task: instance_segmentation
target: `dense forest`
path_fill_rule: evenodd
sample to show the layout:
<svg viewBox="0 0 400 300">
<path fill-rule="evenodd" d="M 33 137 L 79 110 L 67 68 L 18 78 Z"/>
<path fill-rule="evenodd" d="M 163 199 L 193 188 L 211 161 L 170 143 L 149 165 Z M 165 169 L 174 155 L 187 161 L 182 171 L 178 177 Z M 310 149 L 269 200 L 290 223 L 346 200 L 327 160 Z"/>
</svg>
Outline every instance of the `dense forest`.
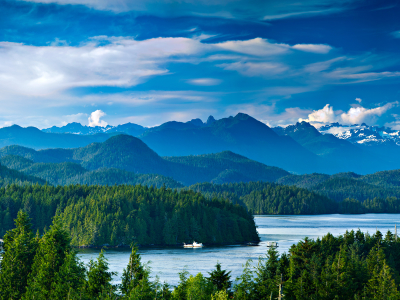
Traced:
<svg viewBox="0 0 400 300">
<path fill-rule="evenodd" d="M 142 262 L 136 246 L 132 247 L 129 263 L 123 271 L 121 284 L 113 286 L 112 277 L 117 274 L 110 271 L 103 250 L 96 260 L 92 260 L 86 265 L 79 261 L 77 254 L 72 247 L 69 234 L 57 217 L 43 236 L 34 234 L 28 215 L 20 210 L 15 223 L 15 227 L 7 232 L 4 238 L 4 250 L 0 264 L 0 299 L 114 299 L 149 300 L 153 299 L 184 300 L 194 299 L 207 300 L 264 300 L 281 298 L 290 300 L 317 299 L 380 299 L 387 300 L 400 298 L 399 288 L 400 280 L 400 240 L 389 231 L 384 237 L 379 231 L 372 235 L 352 231 L 336 237 L 329 233 L 320 239 L 314 240 L 306 238 L 291 247 L 288 253 L 279 254 L 275 248 L 271 248 L 256 262 L 248 261 L 243 269 L 242 275 L 235 279 L 217 261 L 215 269 L 207 274 L 190 275 L 185 269 L 179 274 L 180 280 L 177 286 L 170 286 L 157 280 L 151 282 L 150 271 Z"/>
<path fill-rule="evenodd" d="M 347 198 L 355 199 L 361 201 L 377 198 L 384 199 L 392 197 L 400 198 L 400 170 L 392 170 L 390 171 L 384 171 L 362 176 L 351 172 L 334 174 L 335 175 L 317 174 L 317 173 L 301 175 L 289 175 L 278 179 L 276 183 L 287 185 L 293 185 L 313 191 L 336 201 L 341 201 Z"/>
<path fill-rule="evenodd" d="M 248 183 L 231 183 L 218 185 L 218 184 L 203 183 L 190 186 L 189 189 L 203 194 L 209 198 L 223 198 L 227 199 L 233 203 L 242 205 L 254 214 L 280 214 L 284 215 L 311 214 L 319 214 L 342 213 L 346 214 L 369 213 L 400 213 L 400 200 L 395 197 L 380 198 L 376 197 L 360 201 L 355 199 L 347 198 L 342 201 L 334 201 L 327 197 L 318 193 L 294 186 L 285 186 L 273 183 L 261 182 L 250 182 Z"/>
<path fill-rule="evenodd" d="M 155 174 L 138 174 L 120 169 L 112 168 L 103 168 L 92 171 L 87 170 L 80 165 L 72 162 L 52 163 L 35 163 L 31 160 L 17 155 L 8 155 L 0 158 L 0 163 L 10 169 L 18 170 L 24 174 L 34 176 L 42 179 L 40 183 L 46 182 L 53 185 L 85 184 L 92 185 L 118 185 L 122 184 L 133 185 L 139 184 L 143 185 L 160 187 L 165 186 L 171 188 L 179 188 L 183 185 L 169 177 Z"/>
<path fill-rule="evenodd" d="M 0 232 L 1 236 L 13 226 L 13 220 L 21 209 L 29 214 L 33 221 L 33 228 L 41 233 L 50 226 L 53 217 L 57 215 L 59 219 L 72 237 L 72 246 L 100 246 L 106 244 L 113 246 L 128 245 L 133 242 L 143 245 L 155 244 L 162 245 L 174 245 L 196 241 L 200 241 L 206 244 L 224 244 L 229 243 L 236 244 L 259 240 L 253 217 L 241 206 L 233 204 L 229 201 L 214 198 L 209 200 L 200 194 L 192 191 L 181 191 L 137 185 L 133 186 L 124 185 L 116 186 L 96 186 L 74 185 L 65 186 L 33 185 L 25 186 L 11 185 L 0 189 Z"/>
<path fill-rule="evenodd" d="M 28 175 L 18 171 L 10 169 L 0 164 L 0 187 L 5 187 L 11 184 L 25 185 L 30 184 L 45 184 L 45 180 L 41 179 L 37 177 Z"/>
</svg>

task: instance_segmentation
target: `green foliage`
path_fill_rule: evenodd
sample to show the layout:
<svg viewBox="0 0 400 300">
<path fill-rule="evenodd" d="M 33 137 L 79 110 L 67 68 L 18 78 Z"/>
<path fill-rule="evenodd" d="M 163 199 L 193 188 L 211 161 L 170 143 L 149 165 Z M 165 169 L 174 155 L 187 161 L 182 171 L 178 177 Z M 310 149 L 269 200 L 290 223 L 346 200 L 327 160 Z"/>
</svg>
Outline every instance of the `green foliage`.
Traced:
<svg viewBox="0 0 400 300">
<path fill-rule="evenodd" d="M 248 183 L 233 183 L 220 185 L 204 183 L 190 186 L 189 189 L 202 193 L 208 197 L 215 197 L 228 199 L 232 202 L 244 206 L 250 211 L 255 214 L 316 214 L 333 213 L 337 211 L 337 204 L 329 199 L 325 197 L 301 188 L 294 186 L 284 186 L 272 183 L 260 182 L 250 182 Z"/>
<path fill-rule="evenodd" d="M 69 294 L 78 290 L 82 287 L 84 282 L 85 270 L 82 264 L 78 262 L 76 255 L 70 244 L 70 238 L 67 232 L 63 229 L 59 219 L 55 219 L 55 221 L 48 231 L 43 236 L 39 241 L 39 245 L 35 256 L 33 260 L 32 270 L 29 275 L 27 291 L 23 298 L 26 299 L 66 299 Z"/>
<path fill-rule="evenodd" d="M 43 180 L 37 177 L 28 175 L 15 170 L 9 169 L 9 168 L 5 166 L 0 164 L 0 187 L 5 187 L 12 184 L 27 185 L 29 185 L 37 183 L 41 184 L 45 184 L 45 180 Z"/>
<path fill-rule="evenodd" d="M 132 252 L 130 256 L 129 263 L 127 267 L 123 272 L 122 277 L 121 291 L 126 295 L 128 295 L 136 288 L 141 284 L 141 281 L 147 281 L 146 284 L 148 284 L 149 275 L 149 271 L 146 270 L 141 263 L 140 256 L 137 252 L 138 250 L 137 246 L 132 246 Z"/>
<path fill-rule="evenodd" d="M 152 174 L 138 174 L 115 168 L 102 168 L 98 170 L 92 171 L 87 170 L 77 163 L 71 162 L 53 163 L 55 162 L 42 163 L 36 163 L 31 160 L 20 156 L 12 155 L 7 155 L 0 159 L 1 163 L 11 169 L 19 170 L 21 173 L 11 170 L 7 172 L 18 174 L 26 181 L 43 183 L 47 182 L 53 185 L 85 184 L 94 185 L 110 185 L 127 184 L 134 185 L 138 184 L 161 187 L 164 185 L 171 188 L 178 188 L 183 186 L 171 178 L 162 175 Z M 1 175 L 5 183 L 13 183 L 14 181 L 6 180 Z M 12 178 L 17 179 L 15 174 Z"/>
<path fill-rule="evenodd" d="M 347 198 L 357 200 L 362 202 L 366 200 L 377 198 L 377 199 L 400 198 L 400 170 L 394 170 L 390 171 L 384 171 L 362 176 L 354 173 L 340 173 L 332 175 L 320 174 L 291 175 L 283 177 L 277 180 L 277 183 L 285 185 L 293 185 L 310 190 L 336 201 L 342 201 Z"/>
<path fill-rule="evenodd" d="M 33 228 L 42 231 L 50 226 L 52 217 L 58 214 L 64 227 L 71 234 L 73 246 L 129 245 L 132 241 L 142 245 L 154 244 L 165 245 L 173 245 L 197 241 L 210 244 L 241 243 L 259 240 L 253 217 L 243 207 L 233 204 L 226 200 L 216 199 L 208 200 L 200 194 L 192 191 L 179 191 L 163 188 L 158 188 L 143 186 L 84 186 L 76 185 L 54 187 L 45 185 L 23 186 L 13 185 L 0 189 L 0 233 L 13 228 L 12 219 L 17 216 L 17 212 L 21 209 L 28 213 L 33 220 Z"/>
<path fill-rule="evenodd" d="M 234 299 L 263 299 L 278 298 L 278 285 L 282 282 L 285 299 L 399 299 L 400 295 L 398 288 L 399 282 L 397 275 L 400 267 L 394 264 L 393 255 L 399 256 L 398 250 L 400 245 L 400 241 L 396 241 L 389 232 L 384 239 L 379 231 L 371 236 L 360 231 L 351 231 L 342 236 L 335 237 L 329 234 L 320 239 L 315 240 L 305 239 L 294 245 L 290 249 L 288 255 L 284 254 L 279 258 L 275 249 L 269 249 L 267 256 L 260 258 L 258 264 L 254 266 L 247 264 L 242 275 L 237 279 L 238 283 L 234 288 Z M 392 260 L 392 266 L 387 261 Z"/>
<path fill-rule="evenodd" d="M 242 205 L 255 214 L 279 214 L 286 215 L 309 214 L 328 214 L 335 213 L 350 214 L 373 213 L 400 213 L 400 201 L 397 197 L 379 198 L 372 198 L 361 201 L 347 198 L 342 201 L 334 201 L 318 193 L 294 186 L 285 186 L 273 183 L 259 182 L 249 182 L 247 183 L 233 183 L 220 185 L 207 183 L 198 184 L 190 186 L 189 189 L 200 192 L 209 198 L 215 197 L 227 199 L 233 203 Z M 353 189 L 356 189 L 356 184 Z"/>
<path fill-rule="evenodd" d="M 87 281 L 85 287 L 85 293 L 88 298 L 91 299 L 97 298 L 105 291 L 113 293 L 117 288 L 111 284 L 112 276 L 117 275 L 116 273 L 108 271 L 109 269 L 107 260 L 104 255 L 104 251 L 102 250 L 97 259 L 97 261 L 90 260 L 88 264 L 87 277 Z"/>
<path fill-rule="evenodd" d="M 230 273 L 232 273 L 221 269 L 221 264 L 217 263 L 215 267 L 216 267 L 216 269 L 209 273 L 210 277 L 206 279 L 213 285 L 215 291 L 225 291 L 231 288 L 232 283 L 230 279 Z"/>
<path fill-rule="evenodd" d="M 32 264 L 38 245 L 38 239 L 34 237 L 28 215 L 20 210 L 15 223 L 16 228 L 7 232 L 4 237 L 4 253 L 1 257 L 0 266 L 0 299 L 20 299 L 25 292 L 29 274 L 30 274 L 32 268 Z"/>
<path fill-rule="evenodd" d="M 172 299 L 181 300 L 209 300 L 213 293 L 213 286 L 200 272 L 196 276 L 190 275 L 189 278 L 187 272 L 183 271 L 180 275 L 180 282 L 176 289 L 172 292 Z"/>
<path fill-rule="evenodd" d="M 262 181 L 273 182 L 279 178 L 288 175 L 288 172 L 280 168 L 268 166 L 229 151 L 225 151 L 220 153 L 212 154 L 195 155 L 178 157 L 165 157 L 163 158 L 169 161 L 183 166 L 177 169 L 181 173 L 184 169 L 192 170 L 183 176 L 190 178 L 188 183 L 207 182 L 219 183 L 236 182 Z M 173 178 L 181 178 L 183 174 L 175 174 Z M 185 166 L 190 168 L 183 169 Z"/>
</svg>

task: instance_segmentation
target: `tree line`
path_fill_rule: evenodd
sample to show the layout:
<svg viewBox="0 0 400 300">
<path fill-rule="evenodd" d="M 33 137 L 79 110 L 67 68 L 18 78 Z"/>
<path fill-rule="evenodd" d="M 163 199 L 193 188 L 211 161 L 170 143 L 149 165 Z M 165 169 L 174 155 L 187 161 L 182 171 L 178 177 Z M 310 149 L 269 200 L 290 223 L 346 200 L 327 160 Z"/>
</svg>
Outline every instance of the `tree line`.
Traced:
<svg viewBox="0 0 400 300">
<path fill-rule="evenodd" d="M 261 182 L 251 182 L 247 183 L 235 183 L 217 184 L 205 183 L 193 185 L 188 188 L 194 191 L 200 192 L 209 198 L 217 197 L 227 199 L 233 203 L 242 205 L 254 214 L 259 215 L 267 214 L 278 215 L 291 215 L 324 214 L 340 213 L 345 214 L 376 213 L 400 213 L 400 201 L 397 197 L 377 198 L 379 197 L 369 198 L 360 201 L 352 198 L 347 198 L 342 201 L 335 201 L 319 193 L 295 186 L 286 186 L 273 183 Z"/>
<path fill-rule="evenodd" d="M 150 269 L 143 265 L 136 246 L 133 246 L 129 262 L 122 274 L 122 282 L 118 285 L 113 284 L 112 277 L 117 274 L 110 272 L 103 250 L 96 260 L 91 260 L 86 266 L 77 258 L 77 253 L 71 245 L 71 238 L 59 218 L 55 218 L 51 226 L 41 235 L 34 232 L 27 213 L 19 210 L 14 227 L 4 235 L 4 250 L 1 254 L 0 269 L 0 299 L 126 299 L 149 300 L 153 299 L 186 300 L 194 299 L 207 300 L 226 300 L 231 299 L 250 300 L 275 299 L 283 294 L 285 299 L 319 299 L 323 300 L 338 299 L 399 299 L 400 267 L 400 240 L 389 231 L 384 237 L 378 230 L 372 235 L 359 231 L 351 231 L 336 237 L 329 233 L 320 239 L 314 240 L 306 238 L 291 247 L 288 253 L 279 254 L 275 248 L 271 248 L 255 264 L 250 260 L 244 265 L 242 273 L 233 283 L 230 273 L 217 263 L 215 269 L 207 274 L 190 275 L 185 269 L 179 275 L 180 280 L 177 286 L 171 286 L 158 280 L 150 281 Z"/>
</svg>

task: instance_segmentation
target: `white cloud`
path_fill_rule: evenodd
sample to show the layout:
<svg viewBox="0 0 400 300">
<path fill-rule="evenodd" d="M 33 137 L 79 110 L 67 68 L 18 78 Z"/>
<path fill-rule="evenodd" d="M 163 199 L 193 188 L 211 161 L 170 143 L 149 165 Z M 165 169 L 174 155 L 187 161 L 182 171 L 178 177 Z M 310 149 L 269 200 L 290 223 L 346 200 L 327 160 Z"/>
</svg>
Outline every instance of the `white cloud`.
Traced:
<svg viewBox="0 0 400 300">
<path fill-rule="evenodd" d="M 341 61 L 347 60 L 347 58 L 342 56 L 343 57 L 339 57 L 325 61 L 313 63 L 306 65 L 305 65 L 304 69 L 306 72 L 313 73 L 319 73 L 328 69 L 334 64 Z"/>
<path fill-rule="evenodd" d="M 87 124 L 91 127 L 99 126 L 101 127 L 105 127 L 109 124 L 103 120 L 100 120 L 100 118 L 106 115 L 103 111 L 99 110 L 95 110 L 97 111 L 92 112 L 89 118 L 88 117 L 89 124 Z"/>
<path fill-rule="evenodd" d="M 221 81 L 220 79 L 212 78 L 198 78 L 196 79 L 187 80 L 189 81 L 187 82 L 193 85 L 206 86 L 213 86 L 218 85 L 222 82 Z"/>
<path fill-rule="evenodd" d="M 343 123 L 348 124 L 357 124 L 366 123 L 370 125 L 376 123 L 378 117 L 382 116 L 385 113 L 390 109 L 399 104 L 396 102 L 391 102 L 393 103 L 388 103 L 380 107 L 369 109 L 365 108 L 361 106 L 356 107 L 352 107 L 347 113 L 342 113 L 340 116 Z"/>
<path fill-rule="evenodd" d="M 328 45 L 318 44 L 297 44 L 291 47 L 294 49 L 299 50 L 301 50 L 300 51 L 316 53 L 325 54 L 329 52 L 332 48 L 332 47 Z"/>
<path fill-rule="evenodd" d="M 111 38 L 106 45 L 100 46 L 96 40 L 79 47 L 63 46 L 47 46 L 39 47 L 7 42 L 0 42 L 0 87 L 3 97 L 14 93 L 29 96 L 44 96 L 74 87 L 101 86 L 116 86 L 125 87 L 137 85 L 150 76 L 167 74 L 168 70 L 163 65 L 168 59 L 178 55 L 183 56 L 200 52 L 208 45 L 202 46 L 200 41 L 184 38 L 159 38 L 140 41 L 124 38 Z"/>
<path fill-rule="evenodd" d="M 379 118 L 392 108 L 398 105 L 398 102 L 391 102 L 379 107 L 369 109 L 363 107 L 359 105 L 352 107 L 346 112 L 340 111 L 334 111 L 333 107 L 327 104 L 322 109 L 313 111 L 311 114 L 309 114 L 307 119 L 299 119 L 299 121 L 306 121 L 312 123 L 332 123 L 337 122 L 348 125 L 365 123 L 369 125 L 373 125 L 376 124 Z"/>
<path fill-rule="evenodd" d="M 308 116 L 308 117 L 305 121 L 312 123 L 316 122 L 319 123 L 329 123 L 336 122 L 337 118 L 336 114 L 333 109 L 333 107 L 329 105 L 331 104 L 326 104 L 323 108 L 319 110 L 315 110 L 311 113 Z M 303 119 L 298 120 L 303 122 Z"/>
<path fill-rule="evenodd" d="M 227 50 L 244 54 L 258 56 L 269 56 L 273 55 L 282 54 L 286 52 L 290 49 L 290 46 L 286 44 L 271 43 L 266 39 L 258 38 L 254 38 L 254 39 L 242 41 L 226 41 L 215 45 L 221 48 Z"/>
<path fill-rule="evenodd" d="M 363 102 L 362 101 L 362 100 L 363 99 L 359 98 L 354 99 L 359 103 Z"/>
</svg>

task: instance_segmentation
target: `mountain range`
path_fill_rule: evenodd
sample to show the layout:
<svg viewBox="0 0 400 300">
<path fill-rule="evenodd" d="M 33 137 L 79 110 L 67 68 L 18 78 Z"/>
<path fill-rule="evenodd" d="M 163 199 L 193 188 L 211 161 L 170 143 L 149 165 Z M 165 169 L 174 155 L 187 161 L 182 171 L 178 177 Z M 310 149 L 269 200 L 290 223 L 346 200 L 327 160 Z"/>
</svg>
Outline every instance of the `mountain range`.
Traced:
<svg viewBox="0 0 400 300">
<path fill-rule="evenodd" d="M 37 151 L 33 149 L 15 145 L 2 148 L 0 152 L 1 163 L 6 166 L 46 180 L 54 184 L 83 183 L 104 183 L 105 180 L 98 182 L 98 176 L 108 178 L 107 184 L 123 183 L 127 184 L 140 180 L 155 181 L 154 177 L 138 178 L 139 174 L 153 174 L 153 176 L 161 176 L 157 182 L 161 184 L 166 184 L 170 187 L 177 187 L 181 185 L 188 185 L 200 182 L 211 182 L 220 183 L 231 182 L 266 181 L 272 182 L 283 176 L 290 175 L 287 171 L 274 167 L 270 167 L 229 151 L 219 153 L 196 156 L 178 157 L 161 157 L 147 146 L 142 140 L 128 135 L 116 135 L 101 143 L 93 143 L 87 146 L 73 149 L 49 149 Z M 174 179 L 175 183 L 169 179 L 164 176 Z"/>
<path fill-rule="evenodd" d="M 266 165 L 281 168 L 295 174 L 314 173 L 333 174 L 343 172 L 354 172 L 360 174 L 366 174 L 400 167 L 398 132 L 387 128 L 371 127 L 364 124 L 347 127 L 336 123 L 318 129 L 303 121 L 286 127 L 272 128 L 246 114 L 240 113 L 235 116 L 216 120 L 211 115 L 206 122 L 196 119 L 186 122 L 171 121 L 152 128 L 148 128 L 135 124 L 129 123 L 117 126 L 95 127 L 84 126 L 78 123 L 71 123 L 61 127 L 53 127 L 41 130 L 33 127 L 23 128 L 16 125 L 0 129 L 0 147 L 18 145 L 34 149 L 62 148 L 66 149 L 86 147 L 93 143 L 97 145 L 108 140 L 109 138 L 122 133 L 139 138 L 143 142 L 159 156 L 174 157 L 180 156 L 205 155 L 229 151 Z M 164 158 L 162 163 L 156 163 L 157 169 L 151 163 L 145 166 L 146 172 L 150 173 L 161 168 L 167 170 L 166 163 Z M 89 158 L 85 159 L 84 168 L 94 168 Z M 62 161 L 80 162 L 67 155 Z M 171 170 L 161 173 L 171 177 Z M 46 152 L 63 152 L 59 149 Z M 45 159 L 51 159 L 52 155 L 48 154 Z M 114 147 L 108 142 L 109 147 Z"/>
</svg>

